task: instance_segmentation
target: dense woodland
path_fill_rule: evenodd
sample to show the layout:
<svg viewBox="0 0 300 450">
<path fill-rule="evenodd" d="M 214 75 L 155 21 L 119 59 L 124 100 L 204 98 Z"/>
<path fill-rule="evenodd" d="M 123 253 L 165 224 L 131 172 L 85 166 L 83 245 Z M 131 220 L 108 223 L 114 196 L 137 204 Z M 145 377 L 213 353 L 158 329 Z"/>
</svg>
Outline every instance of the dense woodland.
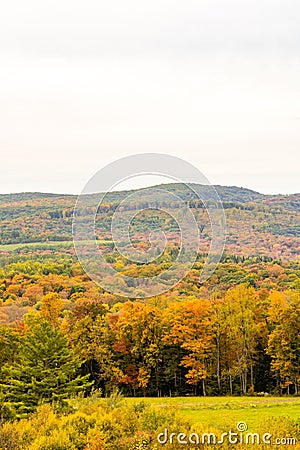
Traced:
<svg viewBox="0 0 300 450">
<path fill-rule="evenodd" d="M 70 239 L 70 226 L 73 197 L 24 194 L 1 197 L 0 296 L 0 413 L 2 418 L 19 418 L 33 411 L 42 402 L 56 403 L 62 407 L 70 396 L 80 393 L 86 396 L 94 392 L 106 395 L 118 388 L 126 395 L 139 396 L 299 394 L 300 384 L 300 274 L 299 247 L 299 196 L 277 197 L 261 196 L 251 191 L 234 189 L 234 198 L 229 201 L 233 188 L 224 188 L 223 196 L 228 224 L 228 241 L 225 254 L 212 277 L 202 285 L 197 281 L 205 259 L 205 251 L 201 254 L 190 273 L 167 294 L 143 300 L 130 300 L 105 292 L 86 275 L 77 260 Z M 168 245 L 163 258 L 145 266 L 134 264 L 119 255 L 104 230 L 116 198 L 112 198 L 105 208 L 99 212 L 99 238 L 110 262 L 118 271 L 135 276 L 150 276 L 166 267 L 174 255 L 174 246 Z M 206 224 L 200 205 L 192 204 L 203 224 L 203 243 L 209 242 L 209 234 L 205 235 Z M 145 236 L 139 236 L 139 221 L 132 232 L 142 245 Z M 174 232 L 170 221 L 169 231 Z"/>
<path fill-rule="evenodd" d="M 299 260 L 300 228 L 300 194 L 285 196 L 266 196 L 250 190 L 241 188 L 215 186 L 225 209 L 227 221 L 227 252 L 232 255 L 247 256 L 258 255 L 287 260 Z M 10 244 L 55 241 L 72 241 L 72 219 L 76 196 L 32 193 L 0 195 L 0 244 Z M 203 251 L 207 251 L 210 235 L 210 227 L 202 204 L 183 185 L 174 184 L 164 186 L 172 193 L 189 202 L 189 205 L 198 221 L 201 234 Z M 99 239 L 111 240 L 110 228 L 111 218 L 117 206 L 129 193 L 125 191 L 108 193 L 105 197 L 97 214 L 97 227 Z M 95 197 L 91 195 L 86 207 L 80 212 L 84 216 L 89 216 L 94 213 L 92 206 Z M 139 227 L 144 218 L 140 215 L 133 230 L 139 237 Z M 203 185 L 200 193 L 202 198 L 209 199 L 209 191 Z M 140 190 L 140 205 L 135 204 L 131 207 L 147 206 L 143 198 L 143 190 Z M 173 222 L 165 223 L 166 228 L 173 230 Z"/>
</svg>

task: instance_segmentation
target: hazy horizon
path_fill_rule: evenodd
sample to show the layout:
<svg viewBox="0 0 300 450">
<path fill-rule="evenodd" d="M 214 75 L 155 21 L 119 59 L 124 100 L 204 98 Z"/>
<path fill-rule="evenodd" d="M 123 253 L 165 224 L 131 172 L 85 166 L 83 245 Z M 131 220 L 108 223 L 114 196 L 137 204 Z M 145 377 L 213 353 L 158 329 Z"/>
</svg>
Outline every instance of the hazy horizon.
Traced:
<svg viewBox="0 0 300 450">
<path fill-rule="evenodd" d="M 213 184 L 214 187 L 234 188 L 247 190 L 255 192 L 263 195 L 267 195 L 274 196 L 281 195 L 286 196 L 296 194 L 300 194 L 300 190 L 299 192 L 284 193 L 284 192 L 275 193 L 269 192 L 262 192 L 258 190 L 245 186 L 229 185 L 217 184 Z M 66 195 L 77 196 L 81 193 L 67 192 L 56 192 L 44 191 L 34 190 L 32 191 L 21 191 L 9 192 L 3 193 L 5 192 L 0 192 L 0 196 L 6 195 L 29 194 L 39 194 L 62 195 Z M 140 186 L 124 188 L 116 188 L 109 191 L 110 192 L 119 192 L 129 190 L 136 190 L 145 188 L 158 186 L 164 184 L 182 184 L 175 182 L 166 182 L 168 183 L 148 184 Z M 201 184 L 200 182 L 195 184 Z"/>
</svg>

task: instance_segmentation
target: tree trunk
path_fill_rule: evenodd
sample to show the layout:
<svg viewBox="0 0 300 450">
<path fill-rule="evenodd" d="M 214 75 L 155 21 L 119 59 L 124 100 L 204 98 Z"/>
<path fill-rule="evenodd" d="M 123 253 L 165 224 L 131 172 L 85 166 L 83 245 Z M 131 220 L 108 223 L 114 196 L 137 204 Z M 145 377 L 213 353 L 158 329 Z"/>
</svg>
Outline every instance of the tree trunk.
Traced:
<svg viewBox="0 0 300 450">
<path fill-rule="evenodd" d="M 244 370 L 243 373 L 242 377 L 243 381 L 243 394 L 246 394 L 247 392 L 247 370 Z"/>
<path fill-rule="evenodd" d="M 251 385 L 253 388 L 254 391 L 254 374 L 253 361 L 252 348 L 250 348 L 250 381 Z"/>
<path fill-rule="evenodd" d="M 217 376 L 218 390 L 220 395 L 222 390 L 221 383 L 221 371 L 220 366 L 221 368 L 220 361 L 220 339 L 219 332 L 217 332 L 217 338 L 216 336 L 217 346 Z"/>
<path fill-rule="evenodd" d="M 233 395 L 233 387 L 232 380 L 232 376 L 230 373 L 229 378 L 230 393 L 230 395 Z"/>
<path fill-rule="evenodd" d="M 204 396 L 208 395 L 206 393 L 206 385 L 204 377 L 202 380 L 203 395 Z"/>
</svg>

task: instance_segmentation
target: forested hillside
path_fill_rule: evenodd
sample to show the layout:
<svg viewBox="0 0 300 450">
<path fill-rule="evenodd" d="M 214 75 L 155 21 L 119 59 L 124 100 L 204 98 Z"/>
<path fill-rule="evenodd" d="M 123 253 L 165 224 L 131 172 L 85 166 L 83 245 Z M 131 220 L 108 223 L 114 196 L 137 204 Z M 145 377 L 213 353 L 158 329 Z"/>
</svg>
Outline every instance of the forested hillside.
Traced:
<svg viewBox="0 0 300 450">
<path fill-rule="evenodd" d="M 1 196 L 0 295 L 0 417 L 21 417 L 34 410 L 41 401 L 64 405 L 70 396 L 80 392 L 87 396 L 95 388 L 106 394 L 118 388 L 128 395 L 203 395 L 298 394 L 300 386 L 300 321 L 299 196 L 265 196 L 243 189 L 218 187 L 227 218 L 227 245 L 222 259 L 211 278 L 203 284 L 199 284 L 199 274 L 203 266 L 210 240 L 209 223 L 201 204 L 194 198 L 188 199 L 200 226 L 202 251 L 189 274 L 167 294 L 143 300 L 129 300 L 106 292 L 89 278 L 77 260 L 71 239 L 71 224 L 75 197 L 43 194 L 18 194 Z M 108 224 L 117 203 L 126 193 L 113 193 L 98 212 L 97 226 L 99 243 L 109 262 L 120 273 L 135 277 L 142 276 L 150 277 L 166 269 L 176 254 L 176 245 L 170 240 L 162 257 L 151 263 L 143 265 L 128 260 L 119 254 L 110 237 Z M 146 237 L 141 225 L 150 218 L 143 212 L 133 225 L 132 234 L 138 246 L 143 246 Z M 176 235 L 175 225 L 168 219 L 164 223 L 171 236 Z M 162 221 L 159 217 L 148 225 L 155 227 Z M 171 187 L 177 192 L 183 187 L 175 185 Z M 82 214 L 90 214 L 88 208 Z"/>
<path fill-rule="evenodd" d="M 300 194 L 285 196 L 266 196 L 250 190 L 241 188 L 215 186 L 225 209 L 227 221 L 227 242 L 226 251 L 232 255 L 245 256 L 260 255 L 284 260 L 299 259 L 300 229 Z M 76 196 L 66 195 L 31 193 L 0 195 L 0 245 L 54 241 L 72 241 L 72 219 Z M 198 221 L 201 232 L 203 251 L 208 249 L 210 237 L 210 226 L 202 203 L 183 185 L 173 184 L 166 187 L 173 193 L 188 201 Z M 100 240 L 110 240 L 110 222 L 112 215 L 120 201 L 127 195 L 128 191 L 109 193 L 99 209 L 97 217 L 97 224 L 98 236 Z M 209 191 L 206 186 L 202 186 L 200 191 L 203 198 L 209 199 Z M 137 235 L 145 217 L 137 218 L 136 225 Z M 88 203 L 82 214 L 88 216 L 93 212 Z M 140 203 L 143 204 L 143 189 L 140 189 Z M 91 205 L 95 197 L 91 195 Z M 168 227 L 172 230 L 172 222 Z"/>
</svg>

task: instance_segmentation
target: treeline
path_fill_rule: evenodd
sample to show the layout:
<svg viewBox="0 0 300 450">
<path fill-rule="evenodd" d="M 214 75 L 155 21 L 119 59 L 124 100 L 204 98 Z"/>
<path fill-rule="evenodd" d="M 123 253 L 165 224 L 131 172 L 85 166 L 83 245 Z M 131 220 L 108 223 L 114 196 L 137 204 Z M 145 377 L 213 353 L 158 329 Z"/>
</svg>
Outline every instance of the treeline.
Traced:
<svg viewBox="0 0 300 450">
<path fill-rule="evenodd" d="M 137 396 L 221 395 L 243 395 L 259 393 L 280 394 L 298 394 L 300 383 L 300 296 L 298 291 L 258 291 L 247 285 L 240 285 L 222 294 L 217 293 L 206 299 L 199 299 L 189 295 L 183 301 L 176 299 L 176 295 L 167 297 L 160 296 L 144 302 L 128 301 L 110 306 L 105 302 L 105 297 L 96 299 L 87 297 L 81 292 L 73 292 L 70 307 L 64 310 L 64 298 L 58 293 L 51 292 L 41 297 L 39 310 L 30 310 L 15 328 L 1 326 L 0 334 L 0 410 L 4 416 L 30 412 L 42 401 L 63 403 L 65 399 L 82 390 L 87 396 L 94 388 L 108 394 L 118 386 L 126 395 Z"/>
<path fill-rule="evenodd" d="M 104 389 L 117 385 L 130 395 L 167 395 L 198 394 L 203 395 L 244 394 L 257 392 L 280 393 L 298 393 L 300 380 L 300 297 L 297 291 L 277 292 L 256 291 L 247 285 L 241 285 L 222 294 L 216 294 L 208 299 L 198 299 L 189 296 L 183 301 L 159 298 L 146 303 L 134 302 L 119 303 L 110 308 L 99 302 L 79 297 L 64 323 L 64 329 L 75 352 L 84 360 L 83 371 L 92 375 L 95 385 Z"/>
</svg>

